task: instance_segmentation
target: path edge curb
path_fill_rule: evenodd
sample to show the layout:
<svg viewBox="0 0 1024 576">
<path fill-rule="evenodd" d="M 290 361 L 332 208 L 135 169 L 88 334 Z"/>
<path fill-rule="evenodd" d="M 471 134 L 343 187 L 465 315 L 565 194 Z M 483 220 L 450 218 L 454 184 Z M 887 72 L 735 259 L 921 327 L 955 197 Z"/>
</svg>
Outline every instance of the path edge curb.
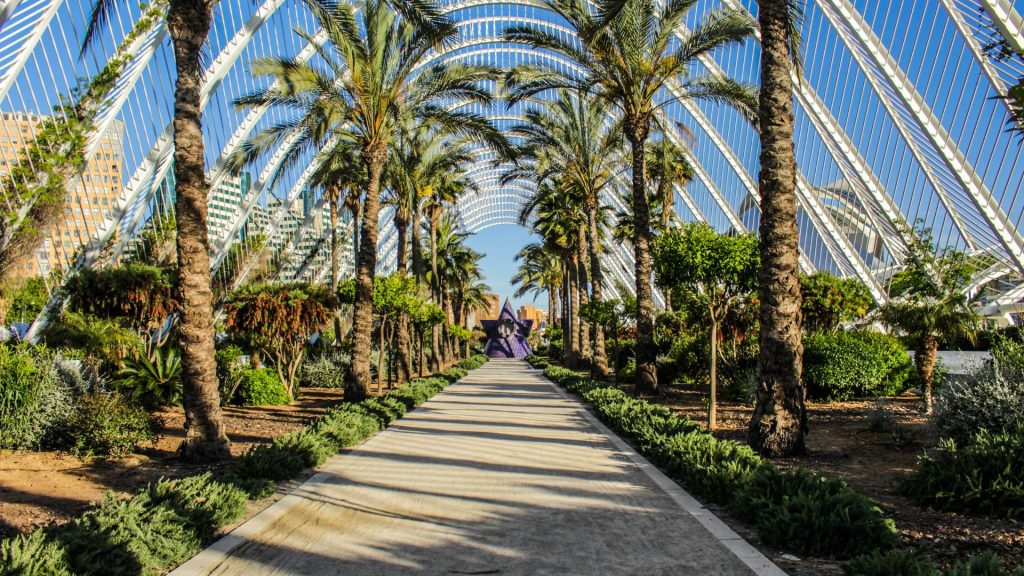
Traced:
<svg viewBox="0 0 1024 576">
<path fill-rule="evenodd" d="M 566 391 L 543 375 L 543 370 L 533 369 L 563 398 L 577 406 L 585 419 L 599 431 L 634 464 L 640 469 L 681 508 L 697 520 L 718 541 L 758 576 L 789 576 L 785 572 L 751 544 L 744 539 L 682 487 L 635 450 L 632 446 L 598 419 L 583 401 Z"/>
</svg>

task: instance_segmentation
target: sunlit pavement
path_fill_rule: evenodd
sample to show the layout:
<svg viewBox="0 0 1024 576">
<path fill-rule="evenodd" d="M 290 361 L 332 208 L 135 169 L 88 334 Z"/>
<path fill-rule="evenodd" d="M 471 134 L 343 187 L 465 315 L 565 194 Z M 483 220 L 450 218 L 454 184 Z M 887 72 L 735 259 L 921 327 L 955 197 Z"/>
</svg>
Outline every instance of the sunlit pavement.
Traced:
<svg viewBox="0 0 1024 576">
<path fill-rule="evenodd" d="M 314 477 L 177 570 L 173 574 L 274 575 L 511 574 L 707 575 L 782 574 L 779 570 L 599 425 L 577 400 L 568 397 L 521 361 L 492 361 L 353 451 L 330 459 Z"/>
</svg>

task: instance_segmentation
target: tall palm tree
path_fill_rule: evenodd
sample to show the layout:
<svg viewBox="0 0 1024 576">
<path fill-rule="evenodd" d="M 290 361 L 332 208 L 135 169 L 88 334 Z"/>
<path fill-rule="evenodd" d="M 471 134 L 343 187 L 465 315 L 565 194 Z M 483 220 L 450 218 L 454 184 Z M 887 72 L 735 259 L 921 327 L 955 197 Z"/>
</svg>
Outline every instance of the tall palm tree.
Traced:
<svg viewBox="0 0 1024 576">
<path fill-rule="evenodd" d="M 758 119 L 761 147 L 759 180 L 761 268 L 759 276 L 760 328 L 759 378 L 755 389 L 756 407 L 748 432 L 750 444 L 761 453 L 770 456 L 784 456 L 804 452 L 807 421 L 804 388 L 802 381 L 801 291 L 799 285 L 799 236 L 797 224 L 796 165 L 793 139 L 794 125 L 792 93 L 792 74 L 795 66 L 799 70 L 799 25 L 802 0 L 760 0 L 759 17 L 761 36 L 761 86 Z"/>
<path fill-rule="evenodd" d="M 357 204 L 353 213 L 353 228 L 356 228 L 358 205 L 358 191 L 360 187 L 362 172 L 359 151 L 350 139 L 340 139 L 316 168 L 310 180 L 311 185 L 323 187 L 329 206 L 331 264 L 330 288 L 332 293 L 337 292 L 340 273 L 341 254 L 337 230 L 338 226 L 339 206 L 343 199 L 348 202 L 352 190 L 356 191 L 355 200 Z M 340 316 L 335 316 L 335 338 L 338 342 L 342 337 Z"/>
<path fill-rule="evenodd" d="M 440 61 L 420 70 L 428 54 L 455 40 L 459 32 L 450 19 L 441 15 L 432 1 L 366 0 L 359 19 L 352 4 L 321 0 L 305 0 L 308 7 L 328 37 L 328 44 L 317 51 L 323 67 L 287 58 L 262 58 L 250 64 L 254 75 L 271 77 L 277 81 L 270 87 L 236 101 L 239 106 L 273 105 L 299 112 L 298 117 L 269 128 L 254 137 L 250 152 L 259 155 L 289 136 L 298 135 L 288 152 L 296 162 L 310 150 L 320 149 L 333 137 L 344 132 L 357 143 L 367 179 L 362 204 L 361 238 L 357 263 L 351 386 L 347 393 L 350 401 L 365 398 L 371 387 L 370 359 L 373 322 L 373 296 L 382 177 L 389 146 L 404 119 L 415 118 L 454 134 L 471 136 L 498 148 L 508 148 L 499 132 L 480 114 L 444 106 L 451 100 L 490 106 L 492 96 L 481 84 L 498 78 L 496 68 Z M 296 32 L 306 40 L 313 41 L 307 33 Z"/>
<path fill-rule="evenodd" d="M 683 187 L 691 181 L 694 175 L 694 170 L 683 149 L 675 144 L 666 135 L 652 144 L 648 151 L 649 178 L 654 183 L 660 205 L 659 228 L 663 231 L 668 229 L 674 215 L 675 195 L 675 186 Z"/>
<path fill-rule="evenodd" d="M 463 320 L 465 328 L 472 331 L 473 326 L 470 322 L 470 314 L 479 309 L 487 303 L 487 298 L 491 291 L 490 286 L 482 282 L 482 278 L 476 278 L 462 285 L 459 296 L 459 300 L 461 304 L 461 316 Z M 470 342 L 468 339 L 465 345 L 465 356 L 468 358 L 470 354 Z"/>
<path fill-rule="evenodd" d="M 230 444 L 221 412 L 214 346 L 213 303 L 208 240 L 208 188 L 205 171 L 205 154 L 201 115 L 201 52 L 210 32 L 213 0 L 170 0 L 166 20 L 173 47 L 176 72 L 173 127 L 176 225 L 177 229 L 176 244 L 182 305 L 178 323 L 182 362 L 183 404 L 185 415 L 185 438 L 179 450 L 183 457 L 192 460 L 222 460 L 230 457 Z M 113 8 L 121 0 L 98 0 L 94 3 L 86 33 L 85 46 L 101 33 Z"/>
<path fill-rule="evenodd" d="M 566 90 L 561 90 L 556 100 L 551 101 L 542 109 L 531 109 L 526 112 L 524 122 L 512 128 L 511 134 L 522 138 L 519 166 L 507 174 L 505 178 L 531 177 L 539 182 L 552 176 L 570 182 L 579 189 L 586 214 L 585 229 L 580 231 L 580 238 L 585 237 L 591 289 L 590 300 L 601 301 L 604 280 L 600 256 L 601 248 L 599 218 L 601 196 L 616 173 L 621 147 L 622 136 L 616 124 L 610 130 L 606 127 L 609 117 L 607 107 L 600 101 L 590 101 Z M 608 377 L 608 364 L 602 326 L 594 326 L 593 366 L 599 378 Z"/>
<path fill-rule="evenodd" d="M 584 232 L 587 215 L 583 207 L 581 190 L 576 186 L 563 187 L 564 181 L 552 182 L 544 179 L 537 187 L 537 192 L 523 207 L 520 214 L 520 222 L 524 224 L 533 219 L 533 228 L 544 240 L 545 247 L 558 255 L 564 276 L 564 301 L 562 318 L 563 338 L 563 358 L 568 367 L 576 367 L 583 358 L 587 340 L 587 336 L 581 324 L 579 315 L 581 291 L 586 291 L 585 275 L 581 276 L 580 255 L 587 240 Z"/>
<path fill-rule="evenodd" d="M 443 308 L 443 276 L 439 261 L 440 250 L 450 239 L 444 234 L 453 234 L 456 226 L 453 220 L 443 217 L 450 214 L 447 210 L 455 205 L 459 198 L 468 192 L 476 190 L 476 183 L 465 176 L 464 165 L 472 156 L 464 148 L 461 152 L 456 150 L 446 163 L 454 170 L 437 173 L 426 192 L 423 204 L 427 219 L 430 260 L 430 285 L 432 297 L 435 303 Z M 432 335 L 432 369 L 436 371 L 441 369 L 441 362 L 444 357 L 443 344 L 443 327 L 434 325 Z"/>
<path fill-rule="evenodd" d="M 555 252 L 542 244 L 534 242 L 526 245 L 515 255 L 515 260 L 519 265 L 511 280 L 512 285 L 517 286 L 514 296 L 519 299 L 532 291 L 535 299 L 542 292 L 547 292 L 548 300 L 548 321 L 552 324 L 559 322 L 559 314 L 560 290 L 562 286 L 563 276 L 561 261 Z"/>
<path fill-rule="evenodd" d="M 735 10 L 710 11 L 693 31 L 684 31 L 687 16 L 697 0 L 670 0 L 661 7 L 653 0 L 596 0 L 596 14 L 584 0 L 547 0 L 547 4 L 575 29 L 579 42 L 569 41 L 538 26 L 512 26 L 506 32 L 505 39 L 556 52 L 574 61 L 583 70 L 582 75 L 553 66 L 524 65 L 514 68 L 505 76 L 510 102 L 518 102 L 548 90 L 567 87 L 589 93 L 618 109 L 622 118 L 624 137 L 629 141 L 632 155 L 632 205 L 637 218 L 633 240 L 637 306 L 637 390 L 646 393 L 658 392 L 653 336 L 654 310 L 650 252 L 651 236 L 647 190 L 646 144 L 659 109 L 656 96 L 668 87 L 674 87 L 682 97 L 697 100 L 710 100 L 729 104 L 753 118 L 755 108 L 753 90 L 726 77 L 695 72 L 691 66 L 700 57 L 718 49 L 741 42 L 754 31 L 754 23 L 747 13 Z M 670 41 L 680 31 L 684 37 L 675 45 Z"/>
</svg>

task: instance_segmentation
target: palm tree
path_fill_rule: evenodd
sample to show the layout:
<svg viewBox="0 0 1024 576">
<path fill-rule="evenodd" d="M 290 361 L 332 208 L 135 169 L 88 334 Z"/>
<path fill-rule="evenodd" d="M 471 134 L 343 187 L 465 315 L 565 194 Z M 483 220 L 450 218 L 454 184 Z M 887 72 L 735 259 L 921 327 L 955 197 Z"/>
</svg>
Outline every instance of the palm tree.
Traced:
<svg viewBox="0 0 1024 576">
<path fill-rule="evenodd" d="M 583 358 L 588 339 L 579 317 L 581 291 L 585 292 L 586 277 L 580 264 L 580 256 L 587 240 L 584 232 L 587 215 L 583 207 L 581 190 L 577 186 L 561 187 L 564 182 L 552 182 L 545 180 L 538 185 L 536 194 L 523 207 L 520 214 L 520 222 L 526 224 L 533 216 L 533 228 L 544 240 L 545 247 L 558 255 L 564 276 L 564 301 L 562 318 L 563 338 L 563 359 L 567 366 L 576 367 Z"/>
<path fill-rule="evenodd" d="M 456 321 L 453 297 L 458 293 L 460 284 L 471 282 L 481 277 L 477 264 L 482 255 L 465 245 L 465 240 L 470 234 L 458 232 L 458 225 L 453 214 L 445 211 L 432 229 L 431 240 L 432 268 L 430 274 L 431 285 L 435 286 L 434 303 L 444 311 L 448 324 Z M 435 369 L 443 368 L 447 363 L 451 353 L 451 343 L 446 335 L 439 331 L 435 340 Z"/>
<path fill-rule="evenodd" d="M 648 151 L 649 176 L 657 191 L 656 195 L 660 203 L 660 216 L 658 224 L 661 231 L 668 230 L 672 219 L 675 214 L 674 208 L 675 202 L 675 186 L 683 187 L 691 181 L 694 175 L 694 170 L 683 149 L 672 142 L 667 136 L 663 137 L 653 144 Z"/>
<path fill-rule="evenodd" d="M 185 414 L 185 439 L 178 450 L 188 460 L 218 460 L 230 458 L 230 446 L 221 412 L 214 346 L 213 299 L 208 242 L 208 186 L 206 181 L 204 140 L 201 119 L 201 74 L 200 57 L 211 27 L 213 2 L 209 0 L 170 0 L 166 20 L 173 46 L 176 74 L 173 127 L 175 192 L 176 236 L 180 291 L 182 303 L 178 324 L 182 361 L 183 403 Z M 87 30 L 85 45 L 100 34 L 112 9 L 121 0 L 97 0 L 94 4 Z"/>
<path fill-rule="evenodd" d="M 327 32 L 329 46 L 318 51 L 324 69 L 292 59 L 266 58 L 255 60 L 250 66 L 254 75 L 271 77 L 277 81 L 269 88 L 237 100 L 237 106 L 273 105 L 300 111 L 299 118 L 270 127 L 252 139 L 249 154 L 258 155 L 290 136 L 298 135 L 288 154 L 293 161 L 303 158 L 308 150 L 321 149 L 331 138 L 344 133 L 357 143 L 367 179 L 362 204 L 361 237 L 357 264 L 352 361 L 352 387 L 347 391 L 349 400 L 357 401 L 367 397 L 371 384 L 370 359 L 373 322 L 373 296 L 382 177 L 391 141 L 405 119 L 414 118 L 454 134 L 471 136 L 503 150 L 508 147 L 503 137 L 485 118 L 473 112 L 450 109 L 443 104 L 452 100 L 489 106 L 493 97 L 481 84 L 496 79 L 499 71 L 490 67 L 444 62 L 419 70 L 428 54 L 454 40 L 459 33 L 452 20 L 443 16 L 429 0 L 411 2 L 367 0 L 358 19 L 353 4 L 321 0 L 305 0 L 320 27 Z"/>
<path fill-rule="evenodd" d="M 562 286 L 563 276 L 561 261 L 556 253 L 541 243 L 531 243 L 525 246 L 516 254 L 515 261 L 520 264 L 510 283 L 518 287 L 513 296 L 520 298 L 532 291 L 534 295 L 534 301 L 541 291 L 546 291 L 548 298 L 548 321 L 552 324 L 559 322 L 559 314 L 560 290 Z"/>
<path fill-rule="evenodd" d="M 522 138 L 519 167 L 506 174 L 505 178 L 531 177 L 539 182 L 549 178 L 561 178 L 579 188 L 586 214 L 585 229 L 580 231 L 580 238 L 586 238 L 592 301 L 601 301 L 604 280 L 601 262 L 600 221 L 601 196 L 616 173 L 621 147 L 621 133 L 615 125 L 612 130 L 604 128 L 609 117 L 607 107 L 600 101 L 590 102 L 566 90 L 561 90 L 557 99 L 548 103 L 543 110 L 533 109 L 526 111 L 524 123 L 513 127 L 511 134 Z M 604 342 L 603 328 L 598 325 L 594 327 L 593 365 L 598 378 L 608 377 L 608 365 Z"/>
<path fill-rule="evenodd" d="M 655 393 L 658 389 L 653 338 L 654 312 L 650 251 L 651 237 L 647 188 L 646 143 L 659 110 L 656 95 L 671 86 L 683 97 L 696 100 L 710 100 L 729 104 L 753 118 L 755 107 L 752 89 L 723 76 L 695 73 L 691 68 L 698 58 L 723 47 L 740 43 L 754 31 L 754 22 L 746 13 L 736 10 L 710 11 L 692 32 L 686 33 L 683 28 L 695 0 L 670 0 L 659 8 L 656 0 L 596 0 L 596 15 L 581 0 L 548 0 L 547 4 L 575 29 L 579 42 L 572 42 L 537 26 L 512 26 L 506 32 L 505 39 L 558 53 L 574 61 L 584 71 L 579 74 L 551 66 L 525 65 L 514 68 L 505 76 L 510 101 L 514 103 L 551 89 L 570 87 L 593 95 L 621 111 L 624 136 L 630 143 L 632 158 L 632 206 L 637 218 L 633 240 L 637 306 L 637 390 L 646 393 Z M 678 45 L 672 45 L 672 37 L 682 32 Z"/>
<path fill-rule="evenodd" d="M 794 124 L 792 93 L 792 71 L 799 68 L 799 22 L 801 15 L 800 0 L 760 0 L 759 17 L 761 36 L 761 87 L 758 118 L 761 146 L 759 181 L 761 266 L 759 279 L 760 327 L 759 378 L 755 389 L 756 407 L 748 430 L 749 443 L 762 454 L 779 457 L 803 452 L 807 421 L 802 372 L 801 292 L 799 286 L 799 235 L 797 223 L 796 166 L 793 138 Z"/>
<path fill-rule="evenodd" d="M 425 191 L 425 197 L 423 206 L 427 219 L 430 260 L 430 285 L 432 297 L 435 303 L 443 308 L 443 275 L 439 265 L 439 250 L 451 240 L 444 234 L 454 234 L 456 226 L 452 219 L 443 217 L 448 214 L 447 209 L 455 205 L 459 198 L 468 192 L 476 190 L 476 183 L 465 177 L 463 163 L 468 162 L 471 157 L 468 151 L 455 151 L 446 163 L 454 170 L 437 173 L 433 182 Z M 443 326 L 435 325 L 432 330 L 432 353 L 431 366 L 434 371 L 440 370 L 443 356 Z M 441 230 L 441 225 L 445 225 L 445 230 Z"/>
<path fill-rule="evenodd" d="M 317 166 L 310 179 L 310 184 L 323 187 L 329 206 L 330 231 L 331 269 L 330 289 L 333 294 L 337 292 L 340 273 L 341 254 L 337 232 L 338 225 L 339 203 L 344 200 L 353 217 L 353 229 L 357 229 L 359 197 L 358 193 L 361 182 L 362 169 L 358 151 L 351 140 L 340 138 L 333 148 Z M 337 343 L 342 337 L 340 316 L 335 315 L 335 338 Z M 355 206 L 353 210 L 351 203 L 352 191 L 355 191 Z"/>
<path fill-rule="evenodd" d="M 466 329 L 472 331 L 473 326 L 470 322 L 470 314 L 479 309 L 487 303 L 487 298 L 491 290 L 490 286 L 482 282 L 479 277 L 462 285 L 459 296 L 459 300 L 461 304 L 461 315 Z M 468 339 L 465 345 L 465 356 L 468 358 L 470 354 L 470 342 Z"/>
<path fill-rule="evenodd" d="M 895 299 L 880 308 L 880 317 L 885 324 L 912 336 L 916 341 L 915 364 L 922 387 L 926 413 L 931 414 L 933 407 L 932 391 L 935 378 L 936 353 L 940 344 L 945 339 L 960 337 L 973 339 L 979 320 L 966 295 L 972 279 L 972 267 L 965 253 L 949 250 L 936 254 L 930 230 L 921 230 L 909 248 L 905 261 L 905 268 L 894 276 L 890 287 Z"/>
</svg>

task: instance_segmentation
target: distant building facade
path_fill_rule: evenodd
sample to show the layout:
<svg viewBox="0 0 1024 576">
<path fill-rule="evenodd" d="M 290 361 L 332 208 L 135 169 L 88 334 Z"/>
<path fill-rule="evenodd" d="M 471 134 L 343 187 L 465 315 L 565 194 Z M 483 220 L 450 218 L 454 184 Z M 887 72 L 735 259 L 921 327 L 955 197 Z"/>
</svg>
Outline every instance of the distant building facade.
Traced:
<svg viewBox="0 0 1024 576">
<path fill-rule="evenodd" d="M 487 320 L 497 320 L 502 312 L 501 302 L 499 296 L 494 294 L 487 294 L 485 298 L 485 303 L 478 308 L 475 315 L 477 323 Z"/>
<path fill-rule="evenodd" d="M 519 307 L 518 315 L 518 319 L 523 321 L 531 319 L 534 330 L 539 329 L 542 324 L 546 321 L 547 316 L 546 312 L 531 305 L 524 305 Z"/>
<path fill-rule="evenodd" d="M 89 242 L 111 215 L 117 199 L 122 193 L 123 152 L 122 143 L 124 124 L 116 120 L 101 138 L 97 150 L 93 152 L 67 201 L 63 220 L 51 229 L 49 235 L 35 252 L 36 258 L 27 258 L 22 269 L 27 275 L 48 274 L 51 270 L 68 267 L 72 263 L 80 247 Z M 46 116 L 34 114 L 5 112 L 0 115 L 0 175 L 5 175 L 18 164 Z"/>
</svg>

